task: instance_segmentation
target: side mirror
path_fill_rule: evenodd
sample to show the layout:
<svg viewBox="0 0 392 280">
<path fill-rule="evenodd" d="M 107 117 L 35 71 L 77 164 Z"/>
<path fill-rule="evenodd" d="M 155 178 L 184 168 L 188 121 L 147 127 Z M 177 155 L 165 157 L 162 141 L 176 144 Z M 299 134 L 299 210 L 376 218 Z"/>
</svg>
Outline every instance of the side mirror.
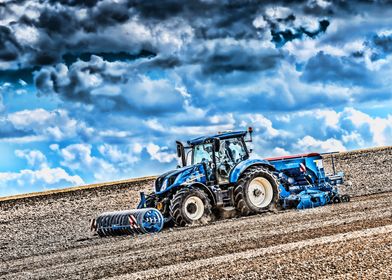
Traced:
<svg viewBox="0 0 392 280">
<path fill-rule="evenodd" d="M 183 144 L 179 141 L 176 141 L 176 147 L 177 155 L 181 160 L 181 162 L 182 166 L 186 166 L 185 152 Z"/>
<path fill-rule="evenodd" d="M 218 152 L 220 149 L 220 140 L 218 138 L 214 138 L 213 141 L 213 148 L 215 152 Z"/>
<path fill-rule="evenodd" d="M 181 158 L 182 154 L 182 150 L 180 145 L 177 144 L 177 148 L 176 146 L 177 150 L 176 148 L 177 152 L 177 157 Z"/>
</svg>

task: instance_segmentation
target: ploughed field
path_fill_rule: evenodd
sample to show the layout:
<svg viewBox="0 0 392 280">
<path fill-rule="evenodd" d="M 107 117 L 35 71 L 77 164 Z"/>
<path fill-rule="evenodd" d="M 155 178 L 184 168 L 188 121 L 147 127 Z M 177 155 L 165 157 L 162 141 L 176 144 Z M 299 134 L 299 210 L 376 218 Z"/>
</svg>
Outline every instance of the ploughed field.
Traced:
<svg viewBox="0 0 392 280">
<path fill-rule="evenodd" d="M 139 191 L 150 189 L 154 178 L 146 178 L 63 192 L 55 192 L 44 195 L 27 196 L 11 199 L 0 199 L 0 279 L 152 279 L 260 279 L 271 278 L 294 279 L 390 279 L 392 272 L 392 193 L 391 178 L 392 147 L 388 147 L 342 153 L 335 156 L 336 170 L 343 170 L 352 184 L 344 190 L 354 196 L 350 203 L 333 205 L 307 210 L 291 210 L 215 222 L 206 226 L 176 228 L 152 235 L 99 238 L 89 233 L 89 220 L 102 212 L 134 208 L 139 200 Z M 326 158 L 326 168 L 330 169 L 330 158 Z"/>
</svg>

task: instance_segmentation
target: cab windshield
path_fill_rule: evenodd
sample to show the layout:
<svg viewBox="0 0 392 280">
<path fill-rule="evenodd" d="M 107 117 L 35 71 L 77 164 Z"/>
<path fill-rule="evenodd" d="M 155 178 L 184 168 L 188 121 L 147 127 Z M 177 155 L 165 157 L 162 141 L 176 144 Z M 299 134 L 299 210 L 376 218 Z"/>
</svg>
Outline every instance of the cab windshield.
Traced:
<svg viewBox="0 0 392 280">
<path fill-rule="evenodd" d="M 212 161 L 212 155 L 213 157 L 212 148 L 212 144 L 199 144 L 201 145 L 196 145 L 193 150 L 193 164 L 195 164 L 203 162 L 208 162 Z"/>
<path fill-rule="evenodd" d="M 220 147 L 219 151 L 215 153 L 216 157 L 216 162 L 221 163 L 225 162 L 228 163 L 235 164 L 242 161 L 246 159 L 248 155 L 243 143 L 240 139 L 235 138 L 231 139 L 221 140 Z M 192 157 L 193 164 L 204 162 L 211 162 L 213 159 L 213 154 L 212 150 L 213 148 L 212 144 L 201 144 L 194 146 L 193 150 Z"/>
</svg>

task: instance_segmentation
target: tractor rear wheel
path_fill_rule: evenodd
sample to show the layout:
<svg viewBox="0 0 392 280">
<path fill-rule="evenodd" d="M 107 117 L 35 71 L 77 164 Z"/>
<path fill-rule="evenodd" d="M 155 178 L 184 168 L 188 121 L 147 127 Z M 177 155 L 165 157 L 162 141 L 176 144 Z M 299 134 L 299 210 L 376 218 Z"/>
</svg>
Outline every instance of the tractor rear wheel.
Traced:
<svg viewBox="0 0 392 280">
<path fill-rule="evenodd" d="M 235 208 L 244 216 L 265 212 L 276 208 L 276 202 L 278 198 L 278 188 L 279 184 L 277 179 L 271 171 L 263 167 L 256 167 L 248 169 L 244 172 L 234 190 Z"/>
<path fill-rule="evenodd" d="M 170 203 L 170 214 L 175 224 L 179 226 L 183 226 L 190 225 L 208 223 L 212 218 L 212 208 L 210 200 L 207 195 L 203 190 L 196 188 L 188 187 L 184 187 L 175 193 Z"/>
</svg>

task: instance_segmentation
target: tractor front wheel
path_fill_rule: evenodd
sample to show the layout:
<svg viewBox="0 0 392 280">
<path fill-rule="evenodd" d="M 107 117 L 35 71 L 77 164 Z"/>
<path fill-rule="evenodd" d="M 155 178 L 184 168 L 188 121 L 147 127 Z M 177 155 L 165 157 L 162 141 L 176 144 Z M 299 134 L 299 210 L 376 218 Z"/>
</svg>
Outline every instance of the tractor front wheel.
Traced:
<svg viewBox="0 0 392 280">
<path fill-rule="evenodd" d="M 276 206 L 276 202 L 278 198 L 278 189 L 279 183 L 273 173 L 264 167 L 255 167 L 249 169 L 244 172 L 234 190 L 234 194 L 235 206 L 239 213 L 244 216 L 265 212 L 269 210 L 273 210 Z"/>
<path fill-rule="evenodd" d="M 200 189 L 196 188 L 188 187 L 184 187 L 175 193 L 170 203 L 170 214 L 172 218 L 176 225 L 181 226 L 208 223 L 212 218 L 212 208 L 210 200 L 204 191 Z"/>
</svg>

